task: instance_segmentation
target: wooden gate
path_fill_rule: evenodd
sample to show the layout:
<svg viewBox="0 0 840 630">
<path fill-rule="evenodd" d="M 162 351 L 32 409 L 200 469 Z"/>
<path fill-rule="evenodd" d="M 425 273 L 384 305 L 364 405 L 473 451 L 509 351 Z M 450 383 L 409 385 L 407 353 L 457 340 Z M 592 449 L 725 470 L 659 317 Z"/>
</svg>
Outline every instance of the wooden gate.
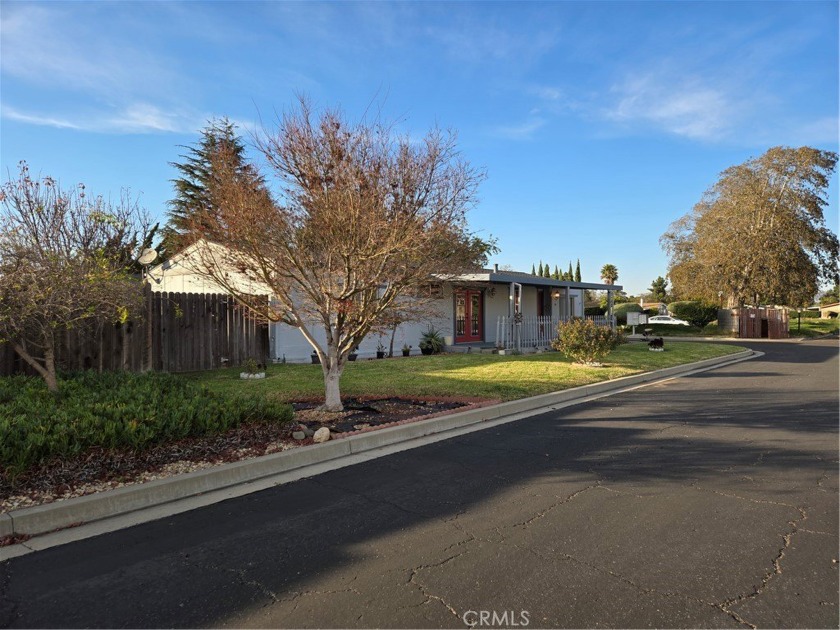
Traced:
<svg viewBox="0 0 840 630">
<path fill-rule="evenodd" d="M 789 326 L 787 309 L 777 308 L 754 308 L 742 307 L 739 313 L 739 338 L 757 338 L 784 339 L 789 337 L 788 325 Z"/>
</svg>

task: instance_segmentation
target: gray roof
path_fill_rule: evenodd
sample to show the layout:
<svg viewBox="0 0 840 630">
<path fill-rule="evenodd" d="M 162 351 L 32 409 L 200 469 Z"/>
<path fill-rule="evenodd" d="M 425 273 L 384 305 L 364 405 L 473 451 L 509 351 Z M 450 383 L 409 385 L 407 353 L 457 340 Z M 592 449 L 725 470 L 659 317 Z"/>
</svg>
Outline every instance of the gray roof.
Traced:
<svg viewBox="0 0 840 630">
<path fill-rule="evenodd" d="M 594 283 L 578 282 L 542 277 L 522 272 L 484 269 L 479 272 L 447 278 L 454 281 L 460 280 L 464 281 L 481 282 L 502 283 L 509 284 L 513 282 L 525 285 L 554 287 L 575 288 L 605 291 L 603 290 L 615 291 L 622 290 L 624 286 Z"/>
</svg>

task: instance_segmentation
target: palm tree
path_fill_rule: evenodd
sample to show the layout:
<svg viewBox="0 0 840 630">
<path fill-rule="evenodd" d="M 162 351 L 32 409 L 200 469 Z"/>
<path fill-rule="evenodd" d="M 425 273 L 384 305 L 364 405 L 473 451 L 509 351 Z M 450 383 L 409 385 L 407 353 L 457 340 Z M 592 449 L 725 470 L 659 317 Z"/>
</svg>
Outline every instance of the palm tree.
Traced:
<svg viewBox="0 0 840 630">
<path fill-rule="evenodd" d="M 617 281 L 619 276 L 618 271 L 615 265 L 609 264 L 605 264 L 602 268 L 600 274 L 602 280 L 607 284 L 613 284 Z"/>
</svg>

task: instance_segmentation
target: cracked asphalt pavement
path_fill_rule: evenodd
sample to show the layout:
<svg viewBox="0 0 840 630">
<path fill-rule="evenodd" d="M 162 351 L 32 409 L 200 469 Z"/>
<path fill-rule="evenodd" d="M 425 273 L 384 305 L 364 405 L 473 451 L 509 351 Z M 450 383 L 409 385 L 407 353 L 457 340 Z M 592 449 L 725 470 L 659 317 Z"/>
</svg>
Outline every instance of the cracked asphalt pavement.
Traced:
<svg viewBox="0 0 840 630">
<path fill-rule="evenodd" d="M 764 357 L 563 409 L 414 449 L 146 524 L 12 559 L 0 565 L 0 625 L 8 627 L 465 627 L 483 611 L 495 612 L 497 625 L 522 626 L 524 610 L 530 627 L 838 627 L 838 347 L 836 339 L 803 343 L 754 344 Z"/>
</svg>

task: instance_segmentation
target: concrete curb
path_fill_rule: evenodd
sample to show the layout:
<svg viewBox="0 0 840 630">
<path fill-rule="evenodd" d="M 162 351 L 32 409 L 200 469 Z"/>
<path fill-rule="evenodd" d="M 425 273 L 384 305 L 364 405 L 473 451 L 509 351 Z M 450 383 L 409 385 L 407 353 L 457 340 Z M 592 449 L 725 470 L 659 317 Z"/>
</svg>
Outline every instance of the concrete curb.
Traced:
<svg viewBox="0 0 840 630">
<path fill-rule="evenodd" d="M 145 483 L 0 514 L 0 537 L 15 535 L 33 536 L 157 506 L 291 472 L 317 468 L 326 462 L 349 458 L 395 444 L 451 431 L 521 413 L 584 400 L 594 396 L 612 393 L 648 383 L 745 360 L 760 354 L 747 350 L 720 357 L 570 389 L 489 406 L 332 440 L 326 443 L 307 446 Z"/>
</svg>

